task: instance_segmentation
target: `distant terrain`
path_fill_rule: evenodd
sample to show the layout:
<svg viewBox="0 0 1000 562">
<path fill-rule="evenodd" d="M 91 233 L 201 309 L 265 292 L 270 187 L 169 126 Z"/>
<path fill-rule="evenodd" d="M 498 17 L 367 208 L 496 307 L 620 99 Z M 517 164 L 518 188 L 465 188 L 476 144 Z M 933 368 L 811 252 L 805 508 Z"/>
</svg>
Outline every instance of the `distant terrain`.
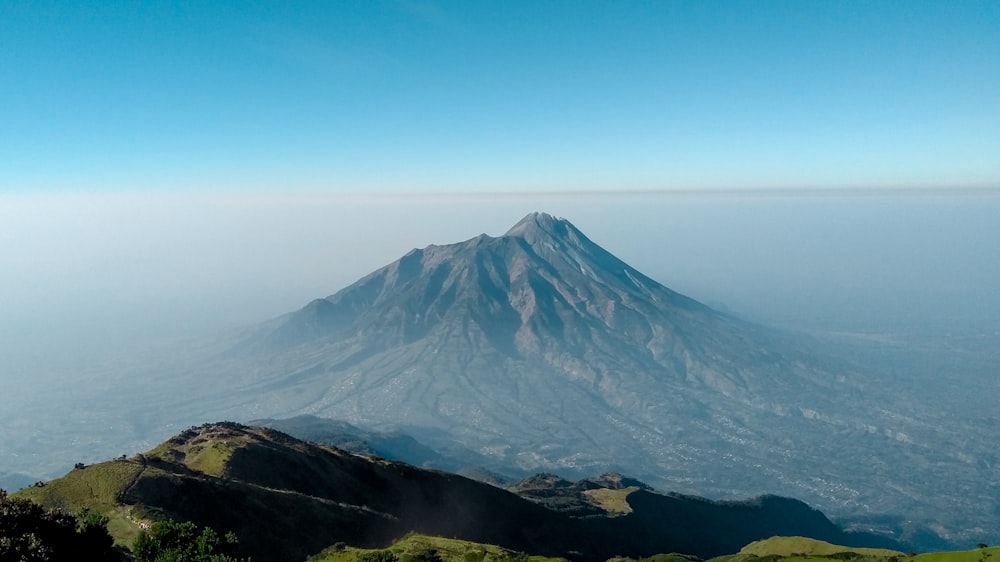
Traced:
<svg viewBox="0 0 1000 562">
<path fill-rule="evenodd" d="M 851 530 L 878 533 L 925 551 L 1000 540 L 1000 459 L 992 446 L 1000 426 L 991 411 L 997 383 L 977 374 L 990 372 L 997 358 L 992 339 L 950 334 L 918 340 L 857 333 L 803 335 L 764 327 L 709 307 L 660 284 L 617 258 L 563 219 L 533 212 L 500 236 L 482 235 L 460 243 L 419 248 L 339 291 L 240 332 L 172 345 L 81 369 L 72 380 L 44 384 L 44 391 L 8 397 L 0 414 L 0 477 L 12 488 L 62 474 L 75 463 L 131 455 L 206 419 L 255 420 L 310 439 L 503 484 L 540 472 L 557 474 L 571 482 L 604 473 L 624 473 L 658 490 L 730 501 L 767 494 L 800 498 Z"/>
</svg>

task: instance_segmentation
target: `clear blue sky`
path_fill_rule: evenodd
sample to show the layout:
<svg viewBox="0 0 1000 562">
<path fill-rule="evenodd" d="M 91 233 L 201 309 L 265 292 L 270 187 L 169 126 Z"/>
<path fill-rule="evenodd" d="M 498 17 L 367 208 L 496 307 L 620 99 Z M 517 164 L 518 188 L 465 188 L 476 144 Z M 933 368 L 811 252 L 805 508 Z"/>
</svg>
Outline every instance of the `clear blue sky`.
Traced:
<svg viewBox="0 0 1000 562">
<path fill-rule="evenodd" d="M 0 191 L 257 190 L 352 191 L 500 191 L 784 187 L 1000 187 L 1000 2 L 890 1 L 436 2 L 411 1 L 261 2 L 29 2 L 0 0 Z"/>
</svg>

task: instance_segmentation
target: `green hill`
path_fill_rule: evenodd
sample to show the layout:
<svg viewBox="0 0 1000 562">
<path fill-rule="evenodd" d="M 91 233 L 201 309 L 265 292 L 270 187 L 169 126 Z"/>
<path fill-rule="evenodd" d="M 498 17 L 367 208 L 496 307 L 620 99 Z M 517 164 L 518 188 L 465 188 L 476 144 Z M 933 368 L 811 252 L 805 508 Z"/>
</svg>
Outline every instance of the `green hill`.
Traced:
<svg viewBox="0 0 1000 562">
<path fill-rule="evenodd" d="M 907 555 L 899 551 L 888 549 L 849 547 L 800 536 L 776 536 L 748 544 L 736 554 L 717 557 L 707 562 L 818 562 L 841 561 L 870 562 L 991 562 L 1000 559 L 1000 547 L 992 547 L 963 551 L 948 551 L 911 555 Z"/>
<path fill-rule="evenodd" d="M 921 554 L 907 560 L 914 562 L 991 562 L 1000 561 L 1000 547 L 990 547 L 972 550 L 940 552 Z"/>
<path fill-rule="evenodd" d="M 106 514 L 109 518 L 108 529 L 118 543 L 129 546 L 140 530 L 139 522 L 135 520 L 131 509 L 122 503 L 122 495 L 136 480 L 145 468 L 140 460 L 135 459 L 119 459 L 74 469 L 63 477 L 49 482 L 40 487 L 36 485 L 18 491 L 15 496 L 29 499 L 47 507 L 60 509 L 69 513 L 76 513 L 86 507 Z"/>
<path fill-rule="evenodd" d="M 85 506 L 106 513 L 112 521 L 108 528 L 121 544 L 129 545 L 140 529 L 157 520 L 187 521 L 238 535 L 242 552 L 259 562 L 303 559 L 338 542 L 365 549 L 381 549 L 410 532 L 449 537 L 552 557 L 571 557 L 582 562 L 602 562 L 616 555 L 637 558 L 663 552 L 681 552 L 704 558 L 734 552 L 752 540 L 779 534 L 802 534 L 853 544 L 873 545 L 874 537 L 844 533 L 819 512 L 798 501 L 770 496 L 744 502 L 719 502 L 673 494 L 656 494 L 639 482 L 611 474 L 574 483 L 546 475 L 521 483 L 519 494 L 455 475 L 300 441 L 278 431 L 224 422 L 188 429 L 145 454 L 79 468 L 43 486 L 29 488 L 17 493 L 44 505 L 76 511 Z M 562 501 L 573 509 L 557 510 Z"/>
<path fill-rule="evenodd" d="M 328 548 L 319 554 L 309 558 L 309 562 L 370 562 L 382 553 L 387 552 L 391 553 L 401 562 L 565 562 L 564 558 L 552 558 L 540 556 L 529 556 L 522 553 L 497 546 L 461 540 L 430 536 L 416 533 L 411 533 L 383 549 L 361 549 L 339 545 Z"/>
<path fill-rule="evenodd" d="M 752 555 L 761 556 L 776 555 L 785 557 L 798 556 L 828 556 L 833 554 L 847 552 L 867 556 L 887 557 L 896 556 L 903 556 L 902 552 L 888 549 L 866 548 L 854 548 L 832 544 L 825 541 L 799 536 L 777 536 L 747 544 L 738 553 L 742 555 Z"/>
</svg>

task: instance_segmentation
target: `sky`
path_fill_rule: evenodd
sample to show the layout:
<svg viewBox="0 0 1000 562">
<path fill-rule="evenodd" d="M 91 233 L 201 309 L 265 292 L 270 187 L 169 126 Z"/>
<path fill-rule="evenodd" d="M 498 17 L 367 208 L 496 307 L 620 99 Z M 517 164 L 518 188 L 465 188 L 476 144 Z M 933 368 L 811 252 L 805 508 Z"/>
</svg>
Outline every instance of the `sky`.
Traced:
<svg viewBox="0 0 1000 562">
<path fill-rule="evenodd" d="M 997 2 L 630 1 L 470 2 L 373 1 L 311 2 L 38 2 L 0 0 L 0 357 L 0 374 L 32 373 L 40 361 L 64 356 L 67 366 L 138 340 L 203 334 L 269 318 L 335 291 L 413 248 L 501 234 L 527 212 L 541 210 L 568 218 L 596 241 L 649 275 L 692 296 L 767 322 L 854 329 L 894 327 L 932 309 L 937 319 L 976 317 L 978 327 L 1000 320 L 991 289 L 1000 260 L 1000 6 Z M 846 323 L 852 313 L 870 319 Z"/>
<path fill-rule="evenodd" d="M 824 2 L 777 1 L 489 2 L 356 1 L 328 2 L 36 2 L 0 0 L 0 188 L 1 192 L 218 191 L 421 192 L 920 187 L 996 188 L 1000 177 L 1000 4 L 992 1 Z"/>
</svg>

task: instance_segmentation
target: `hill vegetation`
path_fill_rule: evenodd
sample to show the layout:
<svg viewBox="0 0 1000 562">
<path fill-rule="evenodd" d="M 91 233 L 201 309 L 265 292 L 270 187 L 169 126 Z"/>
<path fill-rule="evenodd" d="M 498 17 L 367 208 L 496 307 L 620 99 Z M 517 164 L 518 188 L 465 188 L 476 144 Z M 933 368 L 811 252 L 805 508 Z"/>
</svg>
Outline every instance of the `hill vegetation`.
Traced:
<svg viewBox="0 0 1000 562">
<path fill-rule="evenodd" d="M 309 558 L 309 562 L 565 562 L 565 559 L 534 556 L 492 545 L 432 536 L 416 533 L 410 533 L 382 549 L 364 549 L 349 547 L 343 544 L 334 545 Z"/>
<path fill-rule="evenodd" d="M 46 509 L 29 499 L 9 497 L 5 490 L 0 489 L 0 562 L 43 562 L 83 559 L 95 562 L 118 562 L 124 559 L 122 551 L 115 548 L 112 539 L 105 526 L 107 519 L 98 513 L 88 510 L 80 511 L 78 518 L 59 509 Z"/>
<path fill-rule="evenodd" d="M 696 497 L 656 494 L 640 482 L 612 474 L 570 483 L 553 475 L 541 475 L 518 483 L 516 493 L 455 475 L 300 441 L 277 431 L 225 422 L 190 428 L 143 455 L 74 469 L 64 477 L 17 493 L 43 505 L 73 510 L 87 507 L 108 515 L 109 529 L 120 544 L 131 545 L 140 532 L 159 521 L 172 520 L 214 529 L 223 536 L 232 531 L 240 542 L 234 556 L 251 556 L 258 562 L 302 559 L 339 542 L 361 549 L 382 549 L 410 531 L 500 546 L 507 550 L 591 562 L 601 562 L 615 555 L 639 557 L 661 552 L 681 552 L 704 558 L 734 552 L 749 541 L 777 534 L 802 534 L 867 546 L 878 545 L 880 538 L 843 533 L 819 512 L 795 500 L 768 496 L 745 502 L 713 502 Z"/>
<path fill-rule="evenodd" d="M 652 491 L 651 487 L 637 480 L 627 478 L 619 474 L 610 473 L 573 482 L 552 474 L 541 473 L 526 478 L 512 485 L 510 489 L 522 497 L 556 511 L 574 516 L 607 515 L 630 513 L 632 509 L 627 499 L 631 493 L 641 490 Z"/>
<path fill-rule="evenodd" d="M 991 562 L 996 555 L 1000 555 L 1000 547 L 989 547 L 980 544 L 978 549 L 961 551 L 947 551 L 918 554 L 912 552 L 908 554 L 888 549 L 880 549 L 849 547 L 800 536 L 777 536 L 751 543 L 745 546 L 739 553 L 712 558 L 709 562 L 819 562 L 842 561 L 867 562 Z"/>
<path fill-rule="evenodd" d="M 784 536 L 782 537 L 775 537 L 753 542 L 743 547 L 738 553 L 742 555 L 769 556 L 775 555 L 787 557 L 792 556 L 826 556 L 845 553 L 852 553 L 860 556 L 887 557 L 898 557 L 904 554 L 896 550 L 857 547 L 853 548 L 832 544 L 828 542 L 800 536 Z"/>
</svg>

